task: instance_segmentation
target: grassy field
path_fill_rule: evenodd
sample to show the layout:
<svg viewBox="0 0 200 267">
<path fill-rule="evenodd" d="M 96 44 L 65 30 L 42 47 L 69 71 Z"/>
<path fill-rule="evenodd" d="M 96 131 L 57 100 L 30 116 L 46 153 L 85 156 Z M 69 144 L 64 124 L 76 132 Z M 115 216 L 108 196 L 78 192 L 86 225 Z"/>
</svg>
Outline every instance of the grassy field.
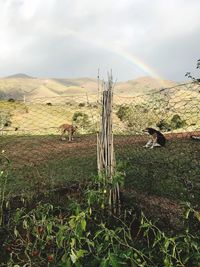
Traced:
<svg viewBox="0 0 200 267">
<path fill-rule="evenodd" d="M 200 143 L 187 139 L 183 139 L 179 140 L 172 140 L 168 141 L 166 148 L 153 149 L 153 150 L 141 148 L 141 144 L 135 144 L 130 146 L 126 146 L 123 150 L 123 153 L 119 148 L 118 157 L 117 157 L 122 163 L 122 168 L 126 173 L 125 186 L 127 189 L 132 188 L 139 190 L 148 194 L 160 196 L 179 201 L 189 201 L 195 205 L 199 205 L 200 201 Z"/>
<path fill-rule="evenodd" d="M 36 194 L 47 191 L 53 188 L 67 186 L 77 182 L 83 184 L 90 180 L 92 176 L 97 174 L 96 163 L 96 141 L 95 136 L 78 136 L 74 142 L 70 143 L 60 141 L 58 136 L 51 136 L 1 137 L 0 149 L 5 151 L 5 155 L 10 159 L 11 163 L 9 169 L 6 190 L 9 194 L 16 195 L 21 193 Z M 144 137 L 137 140 L 130 136 L 115 136 L 115 149 L 117 162 L 121 171 L 125 172 L 125 190 L 133 189 L 149 195 L 153 195 L 160 196 L 179 201 L 189 201 L 197 206 L 200 202 L 200 142 L 187 139 L 171 140 L 167 142 L 166 148 L 159 148 L 151 150 L 141 147 L 146 142 Z"/>
<path fill-rule="evenodd" d="M 113 129 L 115 134 L 129 134 L 141 133 L 143 128 L 148 126 L 153 127 L 160 127 L 160 130 L 165 131 L 172 130 L 178 132 L 200 130 L 199 111 L 199 100 L 200 102 L 199 86 L 193 84 L 192 88 L 183 87 L 174 88 L 149 94 L 132 97 L 114 94 L 113 111 Z M 12 99 L 13 103 L 8 100 L 0 100 L 0 129 L 7 123 L 7 125 L 1 131 L 7 135 L 11 135 L 15 134 L 22 135 L 42 135 L 57 134 L 58 125 L 65 123 L 72 123 L 73 116 L 77 112 L 87 116 L 87 123 L 79 118 L 79 121 L 73 122 L 80 126 L 78 130 L 80 134 L 89 134 L 95 131 L 97 122 L 99 122 L 100 108 L 92 95 L 72 95 L 64 96 L 60 95 L 55 97 L 43 97 L 34 99 L 34 101 L 27 101 L 23 102 Z M 179 116 L 179 121 L 171 123 L 174 115 Z M 18 131 L 14 132 L 17 127 Z"/>
</svg>

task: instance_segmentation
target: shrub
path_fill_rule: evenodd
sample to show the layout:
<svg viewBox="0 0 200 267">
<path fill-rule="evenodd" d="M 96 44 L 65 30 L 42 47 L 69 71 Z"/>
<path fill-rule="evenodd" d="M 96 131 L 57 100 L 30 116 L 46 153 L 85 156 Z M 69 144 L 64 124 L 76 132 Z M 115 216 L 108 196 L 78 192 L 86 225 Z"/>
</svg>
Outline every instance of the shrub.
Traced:
<svg viewBox="0 0 200 267">
<path fill-rule="evenodd" d="M 185 120 L 181 119 L 181 117 L 177 114 L 176 114 L 172 117 L 171 122 L 170 124 L 172 129 L 178 129 L 183 127 L 187 125 Z"/>
<path fill-rule="evenodd" d="M 87 129 L 90 125 L 89 116 L 86 114 L 82 112 L 75 112 L 73 115 L 72 119 L 74 123 L 83 129 Z"/>
<path fill-rule="evenodd" d="M 13 103 L 14 101 L 15 103 L 15 99 L 11 98 L 9 98 L 8 101 L 9 102 Z"/>
<path fill-rule="evenodd" d="M 79 103 L 78 107 L 79 106 L 80 107 L 84 107 L 85 105 L 85 103 Z"/>
<path fill-rule="evenodd" d="M 8 122 L 7 120 L 4 124 L 5 127 L 7 127 L 11 126 L 12 122 L 8 120 Z"/>
<path fill-rule="evenodd" d="M 129 114 L 131 111 L 129 106 L 125 105 L 122 106 L 121 105 L 116 113 L 117 117 L 118 116 L 121 121 L 124 121 L 128 119 Z"/>
<path fill-rule="evenodd" d="M 171 126 L 170 125 L 166 120 L 163 119 L 159 121 L 156 125 L 160 130 L 165 131 L 170 131 L 171 130 Z"/>
<path fill-rule="evenodd" d="M 11 113 L 6 111 L 0 111 L 0 127 L 4 126 L 7 127 L 11 125 Z"/>
<path fill-rule="evenodd" d="M 71 101 L 64 103 L 68 106 L 73 106 L 74 104 L 74 102 L 69 102 Z"/>
</svg>

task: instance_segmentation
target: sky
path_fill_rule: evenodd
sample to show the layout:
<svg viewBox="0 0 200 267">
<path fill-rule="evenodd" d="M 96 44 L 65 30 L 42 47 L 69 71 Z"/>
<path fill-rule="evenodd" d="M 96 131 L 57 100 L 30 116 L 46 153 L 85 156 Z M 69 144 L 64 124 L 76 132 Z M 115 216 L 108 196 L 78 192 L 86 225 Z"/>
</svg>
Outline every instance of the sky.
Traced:
<svg viewBox="0 0 200 267">
<path fill-rule="evenodd" d="M 195 69 L 197 61 L 200 57 L 200 21 L 199 17 L 200 5 L 200 0 L 81 0 L 0 0 L 0 78 L 17 73 L 24 73 L 36 77 L 48 77 L 65 78 L 88 77 L 95 78 L 100 69 L 100 76 L 104 77 L 112 68 L 113 77 L 119 81 L 131 80 L 141 76 L 150 76 L 169 80 L 180 81 L 185 80 L 185 73 L 191 71 L 194 75 L 198 74 Z"/>
</svg>

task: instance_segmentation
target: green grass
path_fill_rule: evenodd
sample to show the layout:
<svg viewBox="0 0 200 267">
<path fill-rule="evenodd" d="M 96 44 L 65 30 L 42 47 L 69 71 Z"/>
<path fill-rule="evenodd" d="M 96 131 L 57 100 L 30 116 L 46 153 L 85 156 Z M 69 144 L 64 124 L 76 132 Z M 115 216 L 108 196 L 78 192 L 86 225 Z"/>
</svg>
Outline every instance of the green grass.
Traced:
<svg viewBox="0 0 200 267">
<path fill-rule="evenodd" d="M 169 198 L 180 201 L 189 201 L 194 204 L 199 205 L 200 201 L 200 143 L 190 140 L 183 140 L 168 141 L 166 148 L 144 149 L 141 144 L 129 145 L 123 147 L 123 151 L 117 149 L 117 159 L 123 163 L 122 167 L 126 173 L 125 188 L 132 188 L 147 193 Z"/>
<path fill-rule="evenodd" d="M 22 192 L 33 193 L 43 192 L 55 187 L 60 187 L 72 184 L 75 182 L 86 183 L 91 177 L 97 173 L 96 162 L 96 145 L 94 136 L 79 136 L 73 143 L 61 142 L 58 136 L 51 136 L 1 137 L 1 142 L 0 149 L 5 149 L 7 155 L 11 160 L 11 165 L 8 175 L 7 192 L 18 194 Z M 198 206 L 200 202 L 200 142 L 187 139 L 177 140 L 171 140 L 167 142 L 166 148 L 146 149 L 142 147 L 144 143 L 133 143 L 133 137 L 124 136 L 122 137 L 115 137 L 116 143 L 115 147 L 117 163 L 120 163 L 121 170 L 125 171 L 125 189 L 132 189 L 154 195 L 165 197 L 179 201 L 189 201 Z"/>
<path fill-rule="evenodd" d="M 5 155 L 10 159 L 10 163 L 7 167 L 8 176 L 6 190 L 10 194 L 17 195 L 21 193 L 30 194 L 35 194 L 47 191 L 53 188 L 66 186 L 78 182 L 84 183 L 90 179 L 93 174 L 96 174 L 96 156 L 95 147 L 88 148 L 83 146 L 79 137 L 76 137 L 77 142 L 69 143 L 60 141 L 59 136 L 9 136 L 7 137 L 1 137 L 0 150 L 5 150 Z"/>
<path fill-rule="evenodd" d="M 30 194 L 36 194 L 47 191 L 56 187 L 62 187 L 79 182 L 83 183 L 88 181 L 91 177 L 92 174 L 96 172 L 95 164 L 95 160 L 93 156 L 83 157 L 79 158 L 77 155 L 73 157 L 60 159 L 59 157 L 44 163 L 42 163 L 36 166 L 25 166 L 16 169 L 11 167 L 8 176 L 7 192 L 13 193 L 15 195 L 21 193 Z"/>
</svg>

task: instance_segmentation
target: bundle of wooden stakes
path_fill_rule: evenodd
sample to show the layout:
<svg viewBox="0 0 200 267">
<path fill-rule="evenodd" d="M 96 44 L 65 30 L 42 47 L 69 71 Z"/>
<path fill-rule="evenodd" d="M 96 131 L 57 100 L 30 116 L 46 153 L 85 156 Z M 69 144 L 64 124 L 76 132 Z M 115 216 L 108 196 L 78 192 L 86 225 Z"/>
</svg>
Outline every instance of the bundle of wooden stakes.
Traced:
<svg viewBox="0 0 200 267">
<path fill-rule="evenodd" d="M 109 206 L 111 211 L 116 214 L 120 212 L 120 204 L 119 183 L 114 180 L 115 174 L 115 168 L 116 164 L 115 160 L 113 140 L 113 118 L 112 114 L 113 100 L 113 82 L 112 75 L 108 75 L 108 83 L 103 83 L 102 88 L 101 111 L 99 130 L 97 134 L 97 163 L 99 176 L 103 176 L 105 180 L 105 184 L 109 186 Z"/>
</svg>

